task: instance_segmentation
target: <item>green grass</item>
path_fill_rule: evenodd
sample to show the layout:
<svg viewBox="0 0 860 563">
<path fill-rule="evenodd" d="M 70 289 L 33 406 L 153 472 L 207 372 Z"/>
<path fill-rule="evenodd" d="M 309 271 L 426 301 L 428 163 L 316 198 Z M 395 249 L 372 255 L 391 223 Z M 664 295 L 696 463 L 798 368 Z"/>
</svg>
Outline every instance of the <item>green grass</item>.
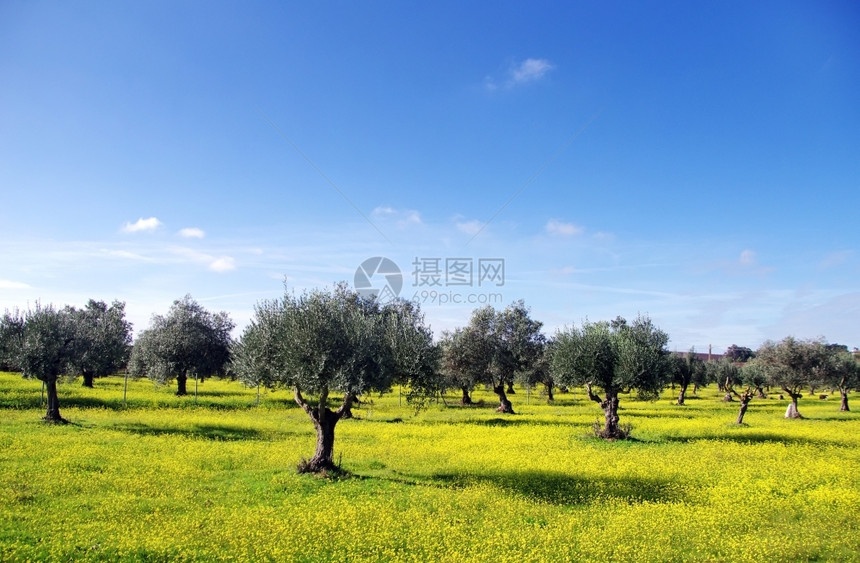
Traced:
<svg viewBox="0 0 860 563">
<path fill-rule="evenodd" d="M 610 443 L 589 437 L 591 425 L 603 413 L 579 391 L 559 396 L 551 407 L 522 390 L 512 397 L 517 416 L 494 413 L 494 395 L 478 390 L 475 395 L 485 406 L 459 408 L 455 394 L 417 415 L 395 393 L 372 397 L 337 427 L 336 454 L 354 477 L 330 481 L 295 473 L 297 461 L 312 454 L 315 440 L 311 424 L 286 391 L 263 392 L 256 407 L 256 391 L 228 381 L 206 380 L 197 396 L 174 397 L 172 387 L 157 387 L 147 381 L 129 381 L 127 403 L 123 403 L 123 378 L 105 378 L 86 390 L 77 381 L 60 384 L 61 413 L 73 424 L 49 426 L 41 422 L 40 382 L 0 373 L 0 561 L 48 560 L 497 561 L 639 560 L 646 561 L 778 561 L 857 560 L 860 547 L 860 414 L 838 412 L 839 398 L 800 400 L 805 420 L 783 420 L 786 401 L 754 399 L 742 427 L 734 426 L 738 403 L 722 403 L 715 389 L 703 390 L 684 407 L 672 406 L 670 392 L 653 404 L 622 397 L 621 422 L 632 422 L 634 440 Z"/>
</svg>

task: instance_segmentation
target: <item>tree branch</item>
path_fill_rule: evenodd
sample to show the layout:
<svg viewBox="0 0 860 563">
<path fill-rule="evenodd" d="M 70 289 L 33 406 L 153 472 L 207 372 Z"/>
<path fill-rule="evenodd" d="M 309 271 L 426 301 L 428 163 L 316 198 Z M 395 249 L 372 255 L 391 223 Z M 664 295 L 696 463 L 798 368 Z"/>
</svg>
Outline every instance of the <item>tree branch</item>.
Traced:
<svg viewBox="0 0 860 563">
<path fill-rule="evenodd" d="M 342 417 L 344 413 L 350 409 L 356 397 L 353 393 L 349 392 L 345 393 L 342 404 L 335 413 L 338 418 Z"/>
<path fill-rule="evenodd" d="M 591 382 L 586 382 L 585 387 L 589 399 L 598 403 L 602 405 L 603 401 L 599 396 L 595 395 L 592 391 Z"/>
<path fill-rule="evenodd" d="M 327 407 L 327 403 L 329 390 L 327 385 L 322 388 L 317 409 L 317 416 L 316 420 L 322 422 L 326 417 L 329 412 L 330 412 Z"/>
<path fill-rule="evenodd" d="M 303 397 L 298 386 L 294 386 L 294 400 L 312 419 L 316 420 L 313 410 Z"/>
</svg>

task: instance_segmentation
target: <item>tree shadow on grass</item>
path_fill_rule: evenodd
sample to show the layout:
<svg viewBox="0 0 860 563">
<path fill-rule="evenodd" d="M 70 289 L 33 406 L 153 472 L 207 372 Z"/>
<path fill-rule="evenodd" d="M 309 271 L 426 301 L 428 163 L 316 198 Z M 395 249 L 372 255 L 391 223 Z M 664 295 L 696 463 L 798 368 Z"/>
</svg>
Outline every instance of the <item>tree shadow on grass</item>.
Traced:
<svg viewBox="0 0 860 563">
<path fill-rule="evenodd" d="M 216 391 L 207 396 L 201 392 L 196 403 L 193 393 L 180 397 L 171 394 L 154 401 L 150 398 L 144 399 L 129 398 L 125 403 L 119 398 L 106 398 L 81 396 L 67 397 L 60 396 L 60 409 L 79 408 L 84 409 L 91 408 L 116 410 L 163 408 L 176 409 L 204 408 L 222 411 L 242 411 L 257 408 L 256 402 L 253 397 L 240 394 L 232 394 L 236 397 L 244 400 L 240 402 L 218 402 L 211 399 L 230 398 L 231 393 L 221 393 Z M 44 408 L 42 400 L 37 394 L 34 398 L 17 399 L 13 402 L 0 402 L 0 410 L 10 408 L 22 410 Z M 293 400 L 267 398 L 261 405 L 267 407 L 274 406 L 288 410 L 299 407 Z"/>
<path fill-rule="evenodd" d="M 395 477 L 360 477 L 364 478 L 384 479 L 403 484 L 459 489 L 480 484 L 490 485 L 503 491 L 550 504 L 568 506 L 607 502 L 613 500 L 632 504 L 646 502 L 675 502 L 683 499 L 680 489 L 671 481 L 652 478 L 634 477 L 622 477 L 618 478 L 574 476 L 558 472 L 534 470 L 526 470 L 521 472 L 503 471 L 464 474 L 436 473 L 427 478 L 406 475 Z"/>
<path fill-rule="evenodd" d="M 685 443 L 704 440 L 719 441 L 726 441 L 746 445 L 775 443 L 774 444 L 826 446 L 834 446 L 851 447 L 855 444 L 842 440 L 819 438 L 810 438 L 780 435 L 766 432 L 743 432 L 735 434 L 727 433 L 714 435 L 668 436 L 658 441 Z"/>
<path fill-rule="evenodd" d="M 694 409 L 687 409 L 687 412 L 676 412 L 654 411 L 643 411 L 623 410 L 619 409 L 619 416 L 623 419 L 627 417 L 638 418 L 663 418 L 686 419 L 693 419 L 697 418 L 697 413 L 702 411 L 690 412 Z M 685 407 L 679 405 L 678 409 L 684 409 Z"/>
<path fill-rule="evenodd" d="M 488 419 L 484 419 L 472 418 L 460 421 L 456 424 L 467 424 L 481 426 L 503 427 L 526 426 L 551 426 L 556 427 L 561 426 L 570 425 L 570 421 L 556 421 L 534 420 L 529 417 L 525 417 L 521 418 L 514 414 L 512 418 L 495 417 Z"/>
<path fill-rule="evenodd" d="M 122 423 L 107 427 L 111 429 L 134 434 L 148 436 L 154 436 L 171 435 L 199 439 L 218 441 L 240 441 L 244 440 L 267 441 L 279 441 L 290 435 L 294 435 L 298 433 L 279 431 L 261 431 L 256 429 L 229 425 L 195 424 L 187 428 L 181 428 L 165 426 L 154 426 L 138 423 Z"/>
</svg>

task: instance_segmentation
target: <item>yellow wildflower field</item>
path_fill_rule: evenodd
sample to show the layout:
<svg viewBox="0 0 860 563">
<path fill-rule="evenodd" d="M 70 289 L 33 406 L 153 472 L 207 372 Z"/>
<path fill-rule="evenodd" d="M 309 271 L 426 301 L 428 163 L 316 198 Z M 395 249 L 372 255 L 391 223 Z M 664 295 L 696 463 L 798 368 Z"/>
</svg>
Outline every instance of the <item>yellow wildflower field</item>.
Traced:
<svg viewBox="0 0 860 563">
<path fill-rule="evenodd" d="M 125 402 L 121 376 L 96 380 L 94 390 L 69 380 L 59 387 L 62 414 L 73 423 L 62 426 L 41 423 L 40 382 L 5 373 L 0 376 L 0 553 L 2 561 L 54 560 L 207 561 L 767 561 L 858 560 L 860 540 L 860 414 L 838 412 L 838 397 L 801 399 L 802 421 L 782 418 L 786 403 L 773 396 L 752 401 L 743 426 L 734 426 L 738 403 L 723 403 L 715 388 L 703 389 L 683 407 L 673 405 L 670 391 L 653 404 L 622 397 L 621 423 L 632 422 L 634 440 L 609 443 L 590 436 L 591 425 L 603 412 L 579 390 L 557 396 L 553 406 L 537 393 L 520 389 L 511 397 L 518 415 L 496 414 L 493 393 L 476 390 L 477 407 L 460 407 L 454 393 L 416 415 L 398 392 L 366 397 L 352 419 L 338 423 L 334 453 L 352 477 L 330 480 L 295 473 L 296 463 L 313 453 L 315 437 L 311 423 L 285 390 L 258 391 L 230 381 L 208 380 L 185 398 L 145 380 L 129 381 Z"/>
</svg>

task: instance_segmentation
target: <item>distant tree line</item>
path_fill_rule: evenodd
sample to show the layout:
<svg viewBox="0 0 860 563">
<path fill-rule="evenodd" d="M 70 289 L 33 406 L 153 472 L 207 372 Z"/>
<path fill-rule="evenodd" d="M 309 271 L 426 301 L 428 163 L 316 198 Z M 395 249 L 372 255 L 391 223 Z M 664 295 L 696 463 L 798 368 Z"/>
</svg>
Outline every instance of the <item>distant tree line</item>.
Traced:
<svg viewBox="0 0 860 563">
<path fill-rule="evenodd" d="M 0 320 L 0 368 L 43 380 L 48 394 L 46 421 L 62 422 L 56 383 L 61 375 L 82 375 L 84 386 L 93 387 L 93 380 L 126 368 L 131 375 L 165 383 L 176 379 L 178 395 L 186 395 L 188 379 L 198 382 L 209 376 L 232 376 L 251 386 L 291 388 L 296 403 L 306 412 L 318 435 L 314 455 L 300 469 L 311 472 L 333 471 L 335 428 L 365 393 L 389 391 L 394 384 L 407 388 L 407 400 L 419 409 L 428 399 L 454 389 L 463 405 L 471 405 L 474 387 L 483 386 L 497 394 L 499 413 L 513 414 L 514 384 L 542 388 L 551 403 L 555 388 L 580 387 L 603 411 L 603 421 L 595 424 L 595 434 L 609 440 L 628 437 L 631 425 L 620 425 L 619 406 L 622 396 L 633 393 L 640 398 L 655 400 L 668 385 L 678 388 L 677 405 L 685 406 L 691 385 L 695 396 L 698 389 L 716 381 L 726 401 L 740 400 L 737 424 L 741 424 L 751 401 L 776 388 L 790 398 L 785 417 L 800 418 L 798 403 L 805 388 L 828 387 L 841 393 L 841 410 L 849 411 L 848 392 L 860 386 L 858 363 L 845 346 L 788 337 L 778 342 L 767 341 L 757 350 L 731 345 L 719 361 L 705 362 L 694 350 L 676 355 L 666 349 L 670 337 L 644 315 L 632 320 L 587 321 L 561 329 L 548 339 L 521 299 L 500 311 L 488 306 L 474 310 L 468 325 L 443 333 L 436 343 L 417 304 L 401 300 L 384 303 L 362 296 L 342 282 L 329 291 L 317 290 L 258 303 L 251 322 L 236 342 L 230 337 L 235 325 L 226 312 L 212 313 L 188 296 L 174 302 L 165 316 L 156 315 L 131 347 L 131 325 L 125 319 L 124 302 L 89 301 L 84 308 L 41 306 L 23 312 L 7 310 Z"/>
</svg>

